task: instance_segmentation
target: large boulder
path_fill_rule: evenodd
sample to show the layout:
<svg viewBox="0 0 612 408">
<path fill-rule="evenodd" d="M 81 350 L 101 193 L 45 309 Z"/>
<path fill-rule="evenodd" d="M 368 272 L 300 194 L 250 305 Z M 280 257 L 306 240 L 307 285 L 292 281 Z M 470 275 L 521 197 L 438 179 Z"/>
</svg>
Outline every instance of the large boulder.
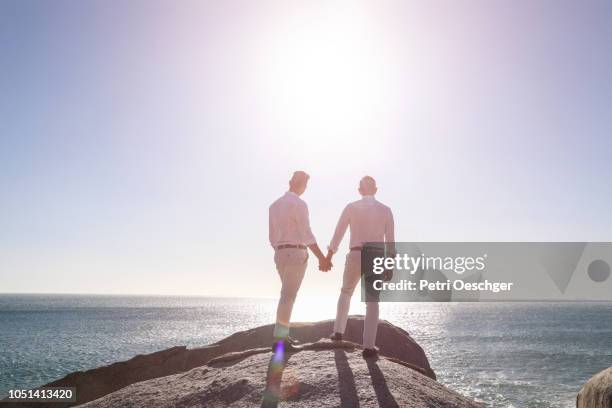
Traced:
<svg viewBox="0 0 612 408">
<path fill-rule="evenodd" d="M 89 402 L 135 383 L 186 372 L 194 368 L 203 366 L 216 357 L 230 353 L 269 347 L 272 339 L 273 324 L 259 327 L 236 333 L 216 343 L 204 347 L 191 349 L 181 346 L 145 355 L 139 355 L 129 360 L 85 371 L 74 372 L 60 379 L 44 385 L 48 387 L 76 387 L 76 403 L 53 404 L 54 407 L 64 407 Z M 386 321 L 381 321 L 377 332 L 377 344 L 380 349 L 381 355 L 396 359 L 432 379 L 436 378 L 423 350 L 410 336 L 406 331 Z M 313 343 L 329 336 L 333 329 L 333 320 L 317 322 L 292 324 L 291 336 L 305 343 Z M 362 343 L 363 316 L 351 316 L 348 321 L 344 338 L 349 342 Z"/>
<path fill-rule="evenodd" d="M 577 408 L 612 408 L 612 367 L 610 367 L 591 377 L 578 393 L 576 404 Z"/>
<path fill-rule="evenodd" d="M 293 407 L 440 407 L 473 408 L 482 406 L 450 390 L 412 366 L 395 359 L 363 359 L 358 345 L 346 342 L 333 343 L 327 339 L 306 346 L 305 350 L 289 354 L 272 354 L 268 348 L 255 349 L 223 356 L 210 362 L 206 365 L 186 372 L 133 384 L 118 391 L 83 405 L 84 408 L 149 407 L 155 408 L 244 407 L 277 407 L 280 400 L 285 405 Z"/>
</svg>

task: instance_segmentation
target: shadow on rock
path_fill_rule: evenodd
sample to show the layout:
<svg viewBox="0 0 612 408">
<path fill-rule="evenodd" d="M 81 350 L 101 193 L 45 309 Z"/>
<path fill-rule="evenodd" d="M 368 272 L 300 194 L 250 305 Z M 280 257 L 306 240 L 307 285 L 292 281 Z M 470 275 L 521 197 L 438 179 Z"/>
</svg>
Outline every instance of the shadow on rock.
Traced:
<svg viewBox="0 0 612 408">
<path fill-rule="evenodd" d="M 356 388 L 354 375 L 347 358 L 345 350 L 334 350 L 334 356 L 336 367 L 338 374 L 338 384 L 340 396 L 341 407 L 345 408 L 354 407 L 359 407 L 359 399 Z"/>
<path fill-rule="evenodd" d="M 368 359 L 366 360 L 372 383 L 380 408 L 381 407 L 400 408 L 389 389 L 384 375 L 377 363 L 377 359 Z"/>
<path fill-rule="evenodd" d="M 281 352 L 273 353 L 273 354 L 269 362 L 266 379 L 266 387 L 263 393 L 262 408 L 272 408 L 277 407 L 279 401 L 287 398 L 291 393 L 291 389 L 282 389 L 282 381 L 283 373 L 291 356 L 290 354 L 286 354 Z"/>
</svg>

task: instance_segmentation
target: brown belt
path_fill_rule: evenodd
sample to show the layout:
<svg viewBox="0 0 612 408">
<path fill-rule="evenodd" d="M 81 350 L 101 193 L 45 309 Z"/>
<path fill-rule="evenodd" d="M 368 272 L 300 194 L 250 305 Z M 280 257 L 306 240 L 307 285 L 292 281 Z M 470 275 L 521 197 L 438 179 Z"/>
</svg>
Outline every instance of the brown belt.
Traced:
<svg viewBox="0 0 612 408">
<path fill-rule="evenodd" d="M 277 250 L 284 249 L 294 248 L 297 249 L 304 249 L 308 248 L 304 245 L 297 245 L 287 244 L 285 245 L 280 245 L 276 247 Z"/>
</svg>

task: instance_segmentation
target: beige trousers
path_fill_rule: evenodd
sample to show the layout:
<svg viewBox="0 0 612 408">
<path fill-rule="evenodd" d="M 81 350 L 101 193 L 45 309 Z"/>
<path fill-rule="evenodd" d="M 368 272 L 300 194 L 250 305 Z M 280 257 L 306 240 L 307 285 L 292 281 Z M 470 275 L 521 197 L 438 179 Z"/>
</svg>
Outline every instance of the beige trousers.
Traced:
<svg viewBox="0 0 612 408">
<path fill-rule="evenodd" d="M 350 301 L 355 288 L 358 284 L 361 278 L 361 251 L 350 251 L 346 258 L 345 268 L 343 278 L 343 282 L 337 306 L 337 313 L 334 328 L 334 332 L 343 333 L 345 332 L 350 305 Z M 379 307 L 378 302 L 366 302 L 366 316 L 364 321 L 363 344 L 364 348 L 374 348 L 375 344 L 379 317 Z"/>
<path fill-rule="evenodd" d="M 307 267 L 308 254 L 307 249 L 291 248 L 276 250 L 274 258 L 277 270 L 282 284 L 279 302 L 277 307 L 276 322 L 274 333 L 274 338 L 283 338 L 289 335 L 290 320 L 293 306 Z"/>
</svg>

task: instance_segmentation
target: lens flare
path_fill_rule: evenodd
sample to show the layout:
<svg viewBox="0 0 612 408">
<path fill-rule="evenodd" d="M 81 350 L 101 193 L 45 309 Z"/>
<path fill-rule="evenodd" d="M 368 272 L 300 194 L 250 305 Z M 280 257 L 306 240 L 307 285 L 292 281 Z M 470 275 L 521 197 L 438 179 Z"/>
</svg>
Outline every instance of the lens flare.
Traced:
<svg viewBox="0 0 612 408">
<path fill-rule="evenodd" d="M 274 352 L 273 360 L 274 364 L 283 365 L 285 352 L 284 351 L 284 342 L 279 340 L 276 344 Z"/>
</svg>

